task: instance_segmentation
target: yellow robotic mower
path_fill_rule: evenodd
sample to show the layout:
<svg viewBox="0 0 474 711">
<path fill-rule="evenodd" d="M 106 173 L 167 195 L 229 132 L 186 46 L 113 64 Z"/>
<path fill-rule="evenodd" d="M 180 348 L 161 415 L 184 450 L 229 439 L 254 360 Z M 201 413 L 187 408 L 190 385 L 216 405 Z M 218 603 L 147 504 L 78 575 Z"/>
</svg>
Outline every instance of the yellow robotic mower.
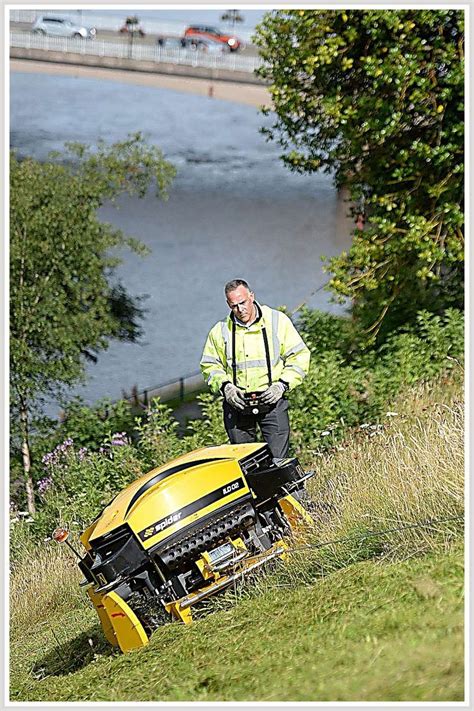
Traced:
<svg viewBox="0 0 474 711">
<path fill-rule="evenodd" d="M 193 605 L 222 590 L 265 563 L 284 555 L 288 538 L 312 520 L 298 499 L 305 482 L 314 472 L 304 472 L 296 458 L 284 459 L 276 466 L 267 444 L 248 444 L 215 446 L 195 450 L 149 472 L 132 483 L 117 495 L 80 537 L 87 554 L 78 561 L 85 578 L 82 582 L 97 612 L 107 641 L 125 652 L 147 645 L 152 631 L 168 619 L 177 619 L 187 624 L 191 622 Z M 59 532 L 54 539 L 63 541 L 67 534 Z"/>
</svg>

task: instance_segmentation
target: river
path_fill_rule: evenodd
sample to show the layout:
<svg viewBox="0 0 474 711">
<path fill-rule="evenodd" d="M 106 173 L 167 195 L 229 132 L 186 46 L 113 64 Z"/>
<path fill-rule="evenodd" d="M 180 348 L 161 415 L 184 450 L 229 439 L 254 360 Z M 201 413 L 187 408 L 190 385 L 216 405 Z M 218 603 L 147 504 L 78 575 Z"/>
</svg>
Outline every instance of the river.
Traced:
<svg viewBox="0 0 474 711">
<path fill-rule="evenodd" d="M 144 242 L 152 252 L 144 258 L 125 252 L 116 276 L 133 295 L 147 294 L 144 334 L 141 344 L 114 343 L 100 355 L 97 364 L 87 364 L 87 383 L 73 390 L 89 403 L 101 397 L 116 399 L 136 386 L 140 390 L 198 371 L 201 352 L 209 328 L 227 313 L 223 292 L 224 283 L 235 276 L 248 279 L 260 302 L 292 309 L 305 300 L 311 307 L 339 311 L 341 307 L 330 303 L 327 291 L 315 291 L 327 279 L 322 270 L 321 255 L 332 256 L 348 246 L 350 224 L 345 217 L 346 208 L 327 175 L 299 176 L 288 171 L 279 160 L 279 147 L 265 141 L 258 128 L 271 122 L 255 108 L 231 102 L 164 89 L 78 77 L 12 72 L 10 83 L 10 114 L 11 144 L 20 156 L 29 155 L 44 161 L 50 150 L 60 150 L 69 139 L 94 145 L 100 137 L 108 141 L 121 140 L 129 133 L 141 131 L 148 142 L 158 145 L 178 171 L 167 202 L 157 201 L 151 194 L 144 199 L 122 198 L 117 208 L 108 205 L 100 209 L 101 217 Z"/>
</svg>

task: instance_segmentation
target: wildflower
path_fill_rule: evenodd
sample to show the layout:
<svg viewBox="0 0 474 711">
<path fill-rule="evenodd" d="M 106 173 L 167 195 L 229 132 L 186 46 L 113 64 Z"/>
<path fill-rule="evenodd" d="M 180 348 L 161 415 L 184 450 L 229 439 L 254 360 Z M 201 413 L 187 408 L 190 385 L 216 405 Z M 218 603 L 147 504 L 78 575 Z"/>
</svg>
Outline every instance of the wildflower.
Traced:
<svg viewBox="0 0 474 711">
<path fill-rule="evenodd" d="M 83 461 L 87 452 L 88 451 L 86 447 L 83 447 L 79 449 L 78 453 L 78 457 L 79 461 Z"/>
<path fill-rule="evenodd" d="M 73 439 L 71 438 L 67 438 L 64 442 L 57 446 L 56 449 L 58 452 L 65 453 L 69 447 L 73 446 Z"/>
<path fill-rule="evenodd" d="M 127 444 L 126 433 L 127 432 L 121 432 L 119 433 L 115 433 L 112 435 L 111 444 L 113 446 L 123 446 Z"/>
<path fill-rule="evenodd" d="M 43 478 L 38 481 L 38 491 L 41 496 L 45 494 L 48 489 L 52 486 L 53 482 L 52 477 L 48 477 L 48 476 Z"/>
<path fill-rule="evenodd" d="M 57 461 L 56 452 L 52 451 L 53 452 L 49 452 L 42 457 L 42 462 L 45 466 L 46 469 L 47 467 L 51 465 Z"/>
</svg>

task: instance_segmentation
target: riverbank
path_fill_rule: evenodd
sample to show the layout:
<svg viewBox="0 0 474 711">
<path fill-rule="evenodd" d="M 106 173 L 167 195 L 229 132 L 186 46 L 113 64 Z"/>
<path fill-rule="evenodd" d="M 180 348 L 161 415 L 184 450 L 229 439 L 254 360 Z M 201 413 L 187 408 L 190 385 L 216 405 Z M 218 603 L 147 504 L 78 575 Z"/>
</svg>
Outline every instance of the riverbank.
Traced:
<svg viewBox="0 0 474 711">
<path fill-rule="evenodd" d="M 463 450 L 462 386 L 441 382 L 405 392 L 396 403 L 397 415 L 386 419 L 384 431 L 373 438 L 368 430 L 360 429 L 335 452 L 312 462 L 318 473 L 307 486 L 318 509 L 317 526 L 306 534 L 307 549 L 291 549 L 285 563 L 258 580 L 209 600 L 190 626 L 171 622 L 156 629 L 148 647 L 127 656 L 117 655 L 107 643 L 83 590 L 78 585 L 81 575 L 68 549 L 44 543 L 15 567 L 11 578 L 10 695 L 11 702 L 177 702 L 359 701 L 437 702 L 460 701 L 464 698 L 463 625 L 463 544 L 461 522 L 447 521 L 443 524 L 394 531 L 394 521 L 406 524 L 446 516 L 462 516 Z M 374 531 L 393 529 L 389 535 L 374 538 Z M 11 524 L 14 535 L 22 524 Z M 332 540 L 332 546 L 317 545 Z"/>
<path fill-rule="evenodd" d="M 270 95 L 267 88 L 263 86 L 206 79 L 172 76 L 146 72 L 112 69 L 55 63 L 22 59 L 10 59 L 10 72 L 16 72 L 96 79 L 189 93 L 200 96 L 205 96 L 255 107 L 271 104 Z"/>
</svg>

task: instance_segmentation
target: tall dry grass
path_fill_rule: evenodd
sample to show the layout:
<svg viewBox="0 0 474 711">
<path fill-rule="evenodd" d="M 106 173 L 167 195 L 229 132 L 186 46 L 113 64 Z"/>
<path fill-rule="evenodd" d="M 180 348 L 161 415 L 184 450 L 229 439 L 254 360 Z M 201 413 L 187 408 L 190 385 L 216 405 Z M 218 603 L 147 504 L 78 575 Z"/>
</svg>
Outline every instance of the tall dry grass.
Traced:
<svg viewBox="0 0 474 711">
<path fill-rule="evenodd" d="M 460 386 L 439 382 L 434 385 L 419 386 L 398 400 L 386 415 L 383 423 L 363 423 L 345 444 L 337 446 L 334 452 L 313 462 L 317 473 L 309 487 L 315 506 L 315 525 L 310 537 L 313 544 L 346 537 L 352 540 L 321 548 L 318 555 L 327 564 L 332 562 L 337 566 L 353 560 L 389 555 L 406 557 L 422 553 L 460 537 L 463 525 L 462 519 L 378 536 L 368 536 L 370 532 L 401 527 L 417 522 L 462 516 L 464 509 L 464 405 Z"/>
<path fill-rule="evenodd" d="M 79 583 L 82 577 L 75 560 L 69 550 L 51 542 L 41 547 L 37 547 L 33 555 L 16 565 L 10 577 L 10 626 L 13 637 L 17 630 L 51 618 L 56 613 L 79 606 L 87 604 L 85 594 L 79 587 Z"/>
<path fill-rule="evenodd" d="M 259 576 L 253 594 L 272 585 L 294 585 L 344 566 L 360 560 L 381 557 L 409 557 L 448 545 L 462 536 L 462 522 L 455 521 L 378 537 L 365 537 L 368 532 L 410 524 L 414 522 L 462 515 L 464 498 L 464 407 L 460 386 L 440 381 L 435 385 L 420 386 L 393 404 L 391 415 L 386 415 L 383 425 L 368 423 L 358 428 L 344 444 L 336 446 L 335 451 L 314 460 L 316 475 L 308 488 L 315 504 L 314 527 L 309 530 L 301 548 L 292 552 L 284 569 L 280 567 L 276 576 Z M 87 604 L 78 583 L 82 576 L 70 551 L 55 544 L 47 544 L 14 568 L 10 581 L 12 630 L 43 620 L 58 611 Z M 319 548 L 321 543 L 348 536 L 349 541 Z"/>
</svg>

